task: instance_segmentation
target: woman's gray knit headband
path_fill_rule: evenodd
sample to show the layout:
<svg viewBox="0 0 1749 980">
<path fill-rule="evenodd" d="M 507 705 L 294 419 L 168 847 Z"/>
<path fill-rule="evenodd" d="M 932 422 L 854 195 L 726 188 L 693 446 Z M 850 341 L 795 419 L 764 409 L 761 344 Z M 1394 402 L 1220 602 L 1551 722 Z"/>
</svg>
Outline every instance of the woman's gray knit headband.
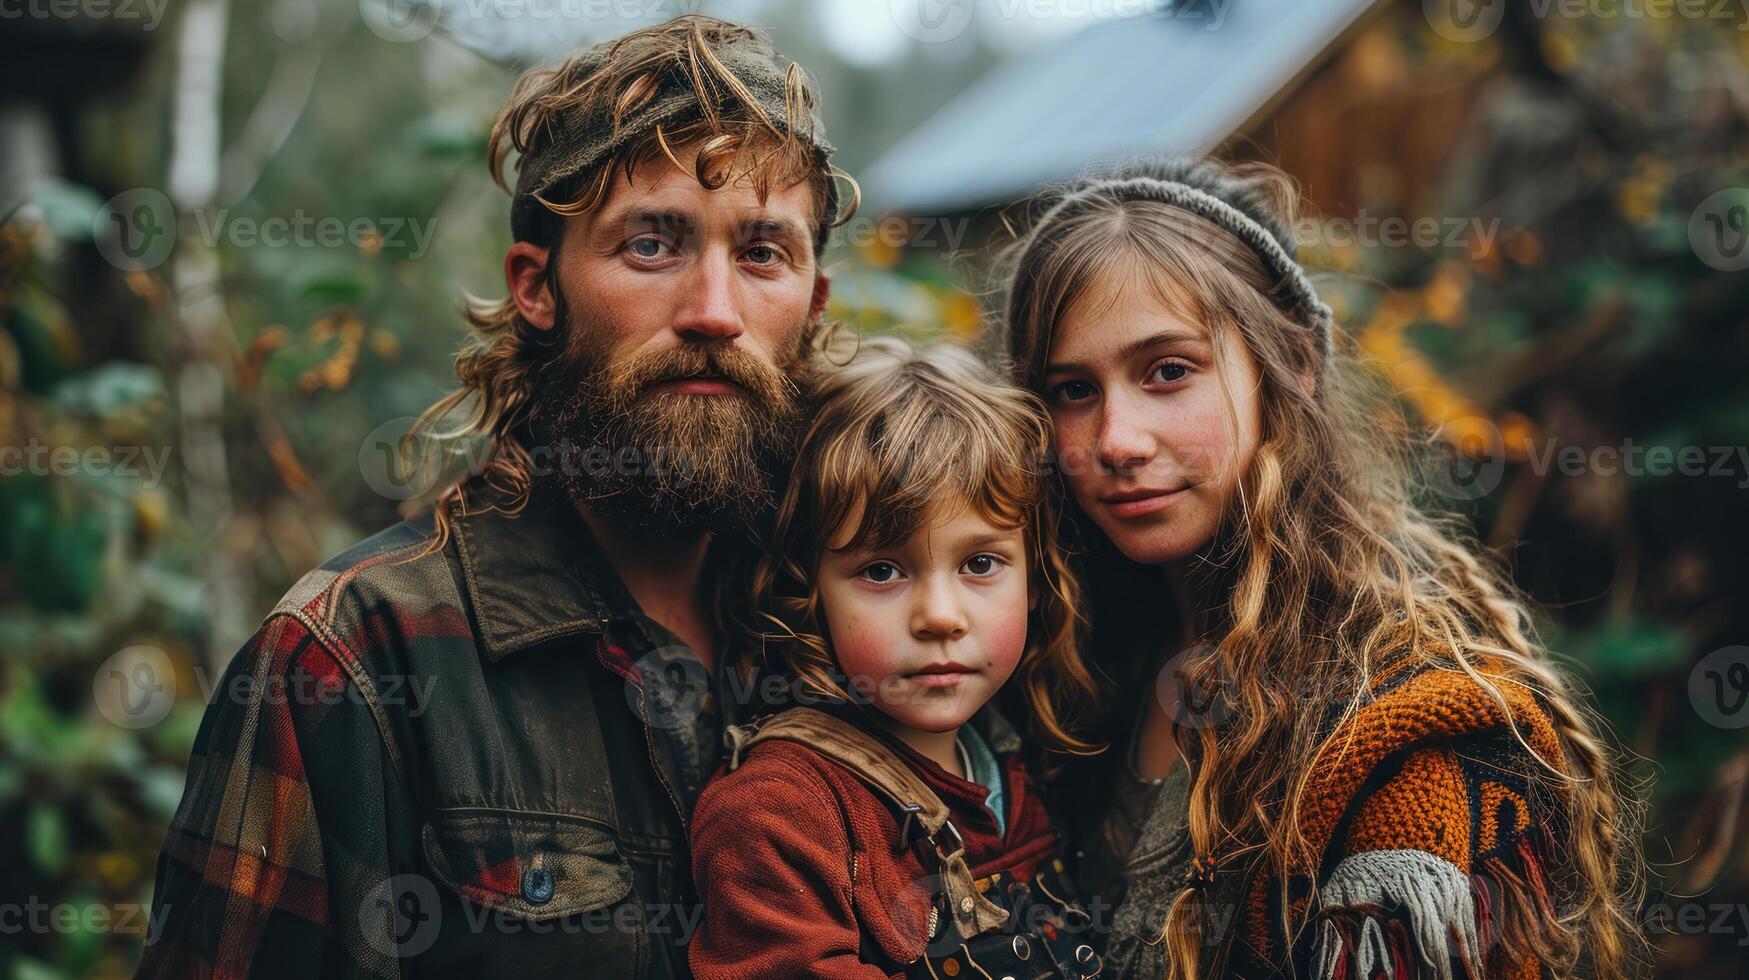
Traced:
<svg viewBox="0 0 1749 980">
<path fill-rule="evenodd" d="M 1274 235 L 1251 217 L 1222 199 L 1189 184 L 1150 176 L 1127 176 L 1099 180 L 1077 190 L 1052 207 L 1037 223 L 1036 228 L 1044 228 L 1071 202 L 1102 193 L 1161 202 L 1182 208 L 1221 225 L 1253 249 L 1263 261 L 1267 269 L 1281 280 L 1287 288 L 1289 302 L 1278 304 L 1291 316 L 1313 331 L 1323 364 L 1328 362 L 1333 346 L 1333 311 L 1319 297 L 1307 273 Z"/>
</svg>

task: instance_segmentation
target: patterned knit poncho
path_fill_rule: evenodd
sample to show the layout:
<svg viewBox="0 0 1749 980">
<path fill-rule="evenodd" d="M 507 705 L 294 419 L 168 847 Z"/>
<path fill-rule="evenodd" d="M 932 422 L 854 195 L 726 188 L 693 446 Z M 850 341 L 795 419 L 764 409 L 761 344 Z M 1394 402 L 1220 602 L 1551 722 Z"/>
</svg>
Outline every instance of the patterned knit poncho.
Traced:
<svg viewBox="0 0 1749 980">
<path fill-rule="evenodd" d="M 1535 951 L 1550 949 L 1547 931 L 1556 914 L 1549 878 L 1558 827 L 1527 744 L 1552 765 L 1564 765 L 1551 718 L 1534 691 L 1496 680 L 1505 708 L 1463 672 L 1416 666 L 1378 681 L 1369 702 L 1329 737 L 1309 789 L 1302 830 L 1319 859 L 1316 867 L 1297 867 L 1286 876 L 1257 874 L 1223 864 L 1205 887 L 1203 976 L 1252 978 L 1285 975 L 1329 980 L 1507 978 L 1527 980 L 1545 975 Z M 1150 814 L 1126 873 L 1125 899 L 1114 919 L 1107 976 L 1164 977 L 1168 961 L 1164 935 L 1168 908 L 1187 883 L 1188 837 L 1182 812 Z M 1283 902 L 1293 922 L 1307 923 L 1291 940 L 1283 931 Z M 1160 807 L 1184 806 L 1183 793 L 1162 793 Z"/>
</svg>

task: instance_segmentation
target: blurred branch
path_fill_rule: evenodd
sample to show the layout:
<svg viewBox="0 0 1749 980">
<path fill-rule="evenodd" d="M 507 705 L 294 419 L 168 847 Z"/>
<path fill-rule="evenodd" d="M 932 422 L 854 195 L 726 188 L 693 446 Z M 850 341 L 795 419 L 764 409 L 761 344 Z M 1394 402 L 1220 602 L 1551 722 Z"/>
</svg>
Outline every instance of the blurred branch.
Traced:
<svg viewBox="0 0 1749 980">
<path fill-rule="evenodd" d="M 190 512 L 205 522 L 204 532 L 215 535 L 228 525 L 234 510 L 224 438 L 224 411 L 227 389 L 226 370 L 220 367 L 235 360 L 235 338 L 218 285 L 219 264 L 216 254 L 200 241 L 183 241 L 175 256 L 170 276 L 187 354 L 174 382 L 181 423 L 180 440 L 185 463 Z M 224 50 L 229 18 L 228 0 L 192 0 L 183 19 L 176 84 L 169 189 L 179 213 L 197 212 L 211 205 L 218 190 Z M 212 616 L 207 659 L 214 666 L 223 663 L 247 633 L 252 588 L 245 565 L 223 549 L 215 549 L 204 578 Z"/>
<path fill-rule="evenodd" d="M 1709 829 L 1714 832 L 1704 849 L 1694 857 L 1683 880 L 1684 891 L 1695 893 L 1711 885 L 1733 855 L 1733 847 L 1742 822 L 1745 795 L 1749 792 L 1749 749 L 1744 749 L 1719 768 L 1709 804 L 1701 807 L 1691 824 L 1688 840 L 1704 840 Z"/>
<path fill-rule="evenodd" d="M 286 49 L 276 60 L 264 94 L 245 123 L 240 137 L 224 154 L 221 162 L 217 200 L 233 203 L 248 195 L 273 155 L 282 147 L 306 109 L 325 53 L 322 45 L 307 43 Z"/>
</svg>

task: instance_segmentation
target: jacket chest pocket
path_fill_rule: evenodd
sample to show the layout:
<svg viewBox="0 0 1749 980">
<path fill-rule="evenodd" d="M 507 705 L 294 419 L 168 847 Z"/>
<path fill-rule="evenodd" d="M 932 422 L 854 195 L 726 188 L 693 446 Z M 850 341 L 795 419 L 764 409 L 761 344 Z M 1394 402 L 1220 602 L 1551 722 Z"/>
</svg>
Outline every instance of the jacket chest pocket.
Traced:
<svg viewBox="0 0 1749 980">
<path fill-rule="evenodd" d="M 593 821 L 555 814 L 473 808 L 437 811 L 424 825 L 421 844 L 438 892 L 440 927 L 417 972 L 460 976 L 505 975 L 524 980 L 552 976 L 636 976 L 644 972 L 648 957 L 643 920 L 646 913 L 612 830 Z"/>
</svg>

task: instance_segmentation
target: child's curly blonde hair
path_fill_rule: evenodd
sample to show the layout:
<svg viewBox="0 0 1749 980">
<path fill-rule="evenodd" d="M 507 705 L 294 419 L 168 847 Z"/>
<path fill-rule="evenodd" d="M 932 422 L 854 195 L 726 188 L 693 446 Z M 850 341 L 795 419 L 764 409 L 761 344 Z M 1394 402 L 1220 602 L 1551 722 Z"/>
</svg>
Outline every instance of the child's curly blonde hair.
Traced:
<svg viewBox="0 0 1749 980">
<path fill-rule="evenodd" d="M 999 381 L 969 351 L 944 344 L 917 349 L 899 338 L 866 338 L 846 364 L 820 369 L 814 381 L 814 416 L 800 443 L 791 478 L 779 504 L 768 548 L 756 569 L 753 584 L 758 603 L 755 638 L 775 650 L 804 694 L 850 702 L 828 640 L 814 575 L 830 542 L 844 540 L 843 548 L 895 546 L 963 504 L 997 527 L 1023 530 L 1030 583 L 1038 599 L 1030 616 L 1027 643 L 1014 676 L 1026 700 L 1032 733 L 1051 748 L 1083 755 L 1098 749 L 1072 734 L 1077 713 L 1091 702 L 1096 688 L 1077 648 L 1079 589 L 1057 546 L 1058 494 L 1043 465 L 1049 459 L 1050 429 L 1042 402 L 1028 391 Z"/>
</svg>

